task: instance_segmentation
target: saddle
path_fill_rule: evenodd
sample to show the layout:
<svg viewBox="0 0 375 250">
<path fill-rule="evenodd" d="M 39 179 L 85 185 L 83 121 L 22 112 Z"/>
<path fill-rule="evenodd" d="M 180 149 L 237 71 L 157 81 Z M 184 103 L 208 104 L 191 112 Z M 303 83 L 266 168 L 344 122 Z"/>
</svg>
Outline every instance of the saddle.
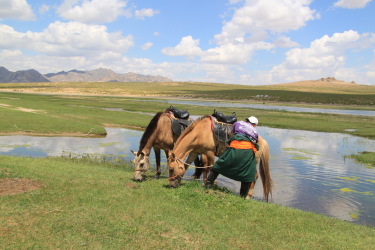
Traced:
<svg viewBox="0 0 375 250">
<path fill-rule="evenodd" d="M 166 109 L 166 112 L 172 112 L 175 117 L 181 119 L 188 119 L 190 114 L 189 113 L 188 111 L 183 111 L 176 108 L 171 105 L 170 107 Z"/>
<path fill-rule="evenodd" d="M 192 122 L 189 118 L 189 112 L 187 111 L 182 111 L 176 108 L 171 105 L 170 107 L 166 109 L 166 112 L 169 112 L 171 115 L 172 129 L 173 133 L 179 136 L 181 135 L 181 134 Z"/>
<path fill-rule="evenodd" d="M 237 113 L 233 112 L 232 115 L 225 115 L 221 112 L 216 111 L 216 109 L 214 109 L 214 113 L 211 115 L 214 117 L 219 121 L 224 123 L 233 124 L 237 121 L 236 114 Z"/>
</svg>

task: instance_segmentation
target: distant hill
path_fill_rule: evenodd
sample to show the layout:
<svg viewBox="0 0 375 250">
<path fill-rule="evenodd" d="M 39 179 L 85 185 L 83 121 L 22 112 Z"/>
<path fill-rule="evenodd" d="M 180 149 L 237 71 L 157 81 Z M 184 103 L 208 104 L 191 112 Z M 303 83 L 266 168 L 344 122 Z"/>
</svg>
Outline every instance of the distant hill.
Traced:
<svg viewBox="0 0 375 250">
<path fill-rule="evenodd" d="M 321 93 L 350 93 L 355 90 L 357 91 L 361 91 L 365 93 L 368 89 L 373 89 L 374 85 L 366 85 L 358 84 L 353 81 L 351 82 L 347 82 L 340 80 L 336 79 L 333 77 L 328 77 L 315 80 L 307 80 L 289 83 L 278 84 L 268 85 L 268 88 L 277 89 L 282 89 L 290 91 L 312 92 Z"/>
<path fill-rule="evenodd" d="M 0 67 L 0 83 L 16 83 L 37 82 L 50 82 L 47 78 L 37 71 L 33 69 L 13 72 L 8 70 L 4 67 Z"/>
<path fill-rule="evenodd" d="M 51 73 L 44 75 L 52 82 L 171 82 L 174 81 L 166 77 L 160 76 L 143 75 L 134 73 L 128 73 L 122 74 L 116 73 L 109 69 L 100 68 L 95 70 L 87 71 L 83 71 L 73 70 L 66 72 L 64 71 L 56 73 Z"/>
<path fill-rule="evenodd" d="M 144 75 L 140 74 L 132 73 L 131 72 L 123 74 L 116 73 L 109 69 L 100 68 L 95 70 L 87 71 L 72 70 L 67 72 L 63 71 L 56 73 L 49 73 L 44 75 L 33 69 L 20 71 L 12 72 L 3 67 L 0 66 L 0 83 L 18 83 L 41 82 L 173 82 L 173 80 L 169 78 L 161 76 Z"/>
</svg>

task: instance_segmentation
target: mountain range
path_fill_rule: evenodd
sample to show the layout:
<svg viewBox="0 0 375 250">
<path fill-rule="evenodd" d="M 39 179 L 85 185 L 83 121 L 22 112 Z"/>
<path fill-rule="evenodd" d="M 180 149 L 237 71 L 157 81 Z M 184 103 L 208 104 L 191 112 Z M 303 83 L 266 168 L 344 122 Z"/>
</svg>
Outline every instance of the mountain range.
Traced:
<svg viewBox="0 0 375 250">
<path fill-rule="evenodd" d="M 131 72 L 123 74 L 116 73 L 109 69 L 100 68 L 98 69 L 87 71 L 72 70 L 68 71 L 63 71 L 55 73 L 49 73 L 44 75 L 33 69 L 20 71 L 12 72 L 8 70 L 4 67 L 0 67 L 0 83 L 14 83 L 49 82 L 172 82 L 173 80 L 169 78 L 161 76 L 157 76 L 137 74 Z"/>
</svg>

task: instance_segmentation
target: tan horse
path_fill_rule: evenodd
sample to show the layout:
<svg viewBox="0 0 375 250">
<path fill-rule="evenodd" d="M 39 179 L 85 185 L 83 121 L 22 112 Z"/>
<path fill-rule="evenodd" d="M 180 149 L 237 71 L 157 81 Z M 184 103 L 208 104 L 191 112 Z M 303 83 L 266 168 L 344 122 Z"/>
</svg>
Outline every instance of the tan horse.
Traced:
<svg viewBox="0 0 375 250">
<path fill-rule="evenodd" d="M 178 187 L 185 172 L 189 165 L 196 156 L 200 154 L 202 155 L 202 159 L 203 167 L 209 167 L 213 166 L 215 160 L 215 156 L 220 156 L 224 151 L 226 147 L 225 143 L 221 142 L 215 137 L 212 129 L 213 123 L 211 116 L 203 116 L 197 120 L 184 131 L 178 139 L 173 149 L 168 158 L 169 174 L 169 183 L 171 187 Z M 265 200 L 268 201 L 269 196 L 272 192 L 272 182 L 269 169 L 269 149 L 267 141 L 259 136 L 259 149 L 256 155 L 257 163 L 259 163 L 259 170 L 263 185 L 263 191 Z M 251 198 L 254 190 L 255 180 L 251 185 L 247 198 Z M 207 170 L 205 172 L 204 180 L 207 178 Z M 256 179 L 259 177 L 257 172 Z"/>
<path fill-rule="evenodd" d="M 152 148 L 154 151 L 156 162 L 156 170 L 155 178 L 159 178 L 161 173 L 160 156 L 161 149 L 165 151 L 166 157 L 168 157 L 169 153 L 172 149 L 179 135 L 175 134 L 172 129 L 172 121 L 171 114 L 167 112 L 158 112 L 151 120 L 141 138 L 139 147 L 138 152 L 131 150 L 135 157 L 133 161 L 135 165 L 134 174 L 133 180 L 138 181 L 142 181 L 146 178 L 146 173 L 150 168 L 149 156 Z M 195 159 L 195 163 L 198 165 L 200 164 L 199 159 Z M 198 170 L 194 175 L 200 175 Z"/>
</svg>

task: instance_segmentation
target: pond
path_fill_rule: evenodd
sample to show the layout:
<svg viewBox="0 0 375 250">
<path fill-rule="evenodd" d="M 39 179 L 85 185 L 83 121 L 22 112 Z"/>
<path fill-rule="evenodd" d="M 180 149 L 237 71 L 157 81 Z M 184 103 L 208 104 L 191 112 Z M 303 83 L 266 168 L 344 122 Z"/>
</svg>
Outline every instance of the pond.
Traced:
<svg viewBox="0 0 375 250">
<path fill-rule="evenodd" d="M 345 155 L 355 154 L 362 151 L 372 151 L 375 147 L 375 141 L 343 134 L 315 132 L 258 127 L 258 132 L 269 142 L 271 153 L 270 165 L 272 178 L 274 182 L 274 188 L 271 202 L 307 211 L 318 213 L 356 223 L 375 226 L 375 169 L 358 163 L 351 159 L 345 157 Z M 144 132 L 118 128 L 106 128 L 108 135 L 104 138 L 51 137 L 15 136 L 1 136 L 0 149 L 0 154 L 18 156 L 42 157 L 51 156 L 59 156 L 69 154 L 77 155 L 90 154 L 113 154 L 129 159 L 133 159 L 130 149 L 137 150 L 139 146 L 139 140 Z M 217 183 L 237 193 L 239 187 L 239 183 L 219 176 Z M 262 200 L 262 181 L 258 180 L 254 195 L 255 199 Z M 190 179 L 193 169 L 189 169 L 186 175 L 186 179 Z M 166 167 L 166 160 L 163 156 L 163 171 Z M 153 165 L 155 165 L 153 153 L 151 159 Z"/>
</svg>

